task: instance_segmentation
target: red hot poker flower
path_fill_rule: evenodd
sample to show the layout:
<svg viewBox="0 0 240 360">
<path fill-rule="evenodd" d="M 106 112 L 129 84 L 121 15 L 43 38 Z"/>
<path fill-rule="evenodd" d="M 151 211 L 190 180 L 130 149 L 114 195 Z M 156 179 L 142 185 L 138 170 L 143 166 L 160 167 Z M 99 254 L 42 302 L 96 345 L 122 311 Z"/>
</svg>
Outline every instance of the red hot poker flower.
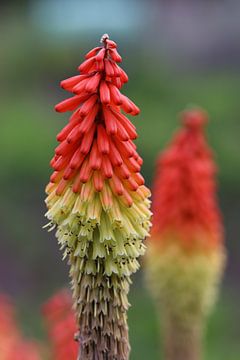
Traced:
<svg viewBox="0 0 240 360">
<path fill-rule="evenodd" d="M 55 170 L 46 189 L 48 196 L 46 200 L 48 211 L 46 215 L 50 221 L 51 228 L 57 227 L 56 235 L 65 257 L 69 256 L 70 272 L 72 283 L 73 295 L 79 328 L 79 337 L 81 344 L 79 359 L 95 359 L 128 360 L 130 347 L 128 339 L 127 310 L 129 306 L 127 296 L 131 281 L 129 276 L 139 268 L 138 257 L 144 253 L 145 247 L 142 242 L 148 234 L 150 223 L 149 198 L 150 192 L 144 185 L 144 180 L 140 173 L 142 161 L 133 142 L 137 135 L 135 127 L 122 112 L 135 116 L 139 113 L 139 108 L 119 90 L 128 80 L 128 76 L 118 65 L 122 60 L 117 51 L 117 45 L 104 34 L 102 40 L 103 46 L 92 49 L 85 57 L 85 61 L 79 66 L 80 74 L 61 82 L 61 87 L 75 95 L 55 106 L 58 112 L 73 111 L 68 123 L 58 135 L 57 140 L 61 143 L 57 146 L 51 165 Z"/>
<path fill-rule="evenodd" d="M 221 218 L 218 207 L 216 197 L 216 187 L 215 178 L 216 167 L 212 157 L 212 153 L 206 141 L 204 131 L 204 126 L 207 120 L 207 114 L 200 110 L 195 110 L 191 111 L 187 111 L 182 114 L 184 128 L 177 133 L 169 147 L 164 152 L 160 157 L 158 161 L 153 194 L 153 221 L 152 234 L 154 239 L 162 242 L 166 241 L 169 236 L 172 238 L 173 234 L 187 247 L 213 247 L 222 241 L 222 229 Z"/>
<path fill-rule="evenodd" d="M 192 110 L 182 113 L 183 129 L 179 130 L 171 143 L 158 160 L 153 196 L 153 226 L 149 240 L 146 262 L 146 269 L 147 283 L 155 299 L 164 324 L 164 341 L 166 357 L 170 360 L 201 360 L 202 332 L 205 319 L 215 302 L 225 262 L 225 250 L 223 244 L 223 232 L 220 213 L 217 205 L 215 175 L 216 170 L 211 151 L 206 142 L 204 131 L 204 126 L 207 120 L 207 114 L 201 110 Z"/>
</svg>

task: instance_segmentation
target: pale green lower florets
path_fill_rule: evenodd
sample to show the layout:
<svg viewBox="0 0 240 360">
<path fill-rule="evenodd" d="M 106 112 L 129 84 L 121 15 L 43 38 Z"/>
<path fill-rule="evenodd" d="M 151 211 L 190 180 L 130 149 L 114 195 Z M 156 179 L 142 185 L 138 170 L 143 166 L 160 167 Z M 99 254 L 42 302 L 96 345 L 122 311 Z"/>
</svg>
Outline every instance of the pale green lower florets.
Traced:
<svg viewBox="0 0 240 360">
<path fill-rule="evenodd" d="M 49 209 L 46 215 L 50 222 L 50 229 L 57 227 L 56 236 L 63 253 L 63 258 L 68 257 L 74 302 L 79 326 L 80 354 L 79 360 L 124 360 L 128 359 L 130 349 L 128 338 L 127 311 L 129 305 L 127 297 L 129 289 L 131 274 L 137 271 L 139 267 L 138 257 L 144 254 L 145 250 L 144 239 L 148 235 L 151 213 L 149 209 L 150 203 L 146 196 L 138 199 L 139 195 L 135 192 L 131 196 L 136 197 L 134 203 L 129 207 L 123 204 L 120 197 L 111 194 L 111 206 L 107 206 L 102 193 L 92 192 L 90 184 L 83 184 L 81 194 L 74 194 L 70 187 L 63 196 L 55 196 L 54 189 L 50 192 L 46 202 Z"/>
<path fill-rule="evenodd" d="M 226 256 L 224 248 L 220 247 L 212 250 L 208 250 L 200 252 L 188 252 L 179 245 L 175 243 L 162 248 L 155 248 L 159 245 L 149 244 L 146 259 L 146 273 L 147 283 L 149 288 L 160 307 L 181 319 L 185 322 L 195 321 L 196 317 L 202 318 L 208 315 L 216 301 L 220 283 L 224 269 Z"/>
</svg>

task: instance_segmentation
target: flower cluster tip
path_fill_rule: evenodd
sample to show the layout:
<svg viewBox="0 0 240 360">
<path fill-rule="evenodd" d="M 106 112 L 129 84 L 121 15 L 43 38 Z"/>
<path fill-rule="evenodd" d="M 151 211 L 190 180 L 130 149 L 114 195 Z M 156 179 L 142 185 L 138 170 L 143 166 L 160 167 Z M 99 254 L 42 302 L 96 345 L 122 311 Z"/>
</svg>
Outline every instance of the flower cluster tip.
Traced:
<svg viewBox="0 0 240 360">
<path fill-rule="evenodd" d="M 181 113 L 181 120 L 185 128 L 192 129 L 202 129 L 205 124 L 206 124 L 208 120 L 208 116 L 207 112 L 202 109 L 198 108 L 195 109 L 187 110 Z"/>
</svg>

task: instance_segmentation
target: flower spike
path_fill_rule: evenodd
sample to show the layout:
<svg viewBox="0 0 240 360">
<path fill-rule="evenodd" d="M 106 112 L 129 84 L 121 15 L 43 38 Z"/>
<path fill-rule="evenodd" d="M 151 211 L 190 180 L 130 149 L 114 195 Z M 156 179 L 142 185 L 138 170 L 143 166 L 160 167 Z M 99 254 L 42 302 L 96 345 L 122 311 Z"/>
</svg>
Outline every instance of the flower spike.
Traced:
<svg viewBox="0 0 240 360">
<path fill-rule="evenodd" d="M 215 180 L 216 166 L 213 160 L 211 151 L 205 139 L 204 128 L 207 121 L 207 115 L 203 110 L 194 109 L 182 113 L 182 120 L 183 128 L 178 131 L 169 146 L 158 159 L 153 192 L 153 225 L 148 243 L 148 250 L 146 260 L 146 273 L 147 283 L 157 304 L 164 323 L 166 358 L 170 360 L 201 360 L 201 340 L 203 324 L 215 301 L 225 262 L 225 249 L 223 243 L 223 228 L 216 198 L 216 184 Z"/>
<path fill-rule="evenodd" d="M 78 67 L 80 74 L 62 81 L 61 86 L 73 95 L 70 98 L 62 101 L 54 108 L 59 112 L 73 111 L 68 123 L 56 137 L 60 143 L 57 147 L 51 165 L 54 170 L 46 189 L 48 196 L 46 200 L 48 211 L 46 215 L 50 222 L 50 228 L 57 227 L 56 237 L 63 252 L 63 258 L 68 257 L 75 309 L 79 328 L 80 348 L 79 359 L 120 360 L 128 360 L 129 348 L 127 318 L 128 301 L 127 296 L 131 281 L 129 276 L 139 268 L 137 258 L 144 253 L 145 247 L 142 242 L 147 235 L 150 225 L 150 192 L 145 186 L 140 171 L 142 160 L 138 154 L 133 140 L 137 137 L 136 129 L 123 112 L 136 116 L 140 110 L 133 102 L 121 93 L 121 88 L 128 80 L 127 74 L 118 65 L 122 60 L 117 50 L 117 44 L 105 33 L 101 40 L 102 45 L 93 49 L 86 54 L 84 62 Z"/>
</svg>

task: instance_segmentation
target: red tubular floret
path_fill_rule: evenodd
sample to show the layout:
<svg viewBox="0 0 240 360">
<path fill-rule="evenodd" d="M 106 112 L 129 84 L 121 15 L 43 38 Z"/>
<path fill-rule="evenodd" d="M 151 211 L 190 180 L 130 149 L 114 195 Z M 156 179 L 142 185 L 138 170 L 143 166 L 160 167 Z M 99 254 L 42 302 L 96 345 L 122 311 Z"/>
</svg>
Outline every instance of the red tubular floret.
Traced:
<svg viewBox="0 0 240 360">
<path fill-rule="evenodd" d="M 95 60 L 98 62 L 102 61 L 104 59 L 105 53 L 106 52 L 105 48 L 102 48 L 95 57 Z"/>
<path fill-rule="evenodd" d="M 98 96 L 96 95 L 91 95 L 83 104 L 81 107 L 80 111 L 79 111 L 81 116 L 86 116 L 92 108 L 98 99 Z"/>
<path fill-rule="evenodd" d="M 140 172 L 141 167 L 136 161 L 134 158 L 126 158 L 125 161 L 125 163 L 128 168 L 131 172 L 135 172 L 136 173 Z"/>
<path fill-rule="evenodd" d="M 115 119 L 112 114 L 107 107 L 103 106 L 103 113 L 106 127 L 106 131 L 108 133 L 106 134 L 113 135 L 117 133 L 117 123 Z"/>
<path fill-rule="evenodd" d="M 124 70 L 116 64 L 117 69 L 118 67 L 119 75 L 120 77 L 122 82 L 125 83 L 129 82 L 128 81 L 128 76 Z"/>
<path fill-rule="evenodd" d="M 137 134 L 135 128 L 135 126 L 129 121 L 127 117 L 126 117 L 122 114 L 121 113 L 114 110 L 115 109 L 110 108 L 110 109 L 114 116 L 121 124 L 127 132 L 130 138 L 131 139 L 135 139 L 137 138 Z"/>
<path fill-rule="evenodd" d="M 123 195 L 124 191 L 124 188 L 121 181 L 120 180 L 114 173 L 111 179 L 109 179 L 109 183 L 112 190 L 115 194 L 120 196 Z"/>
<path fill-rule="evenodd" d="M 57 136 L 57 140 L 60 142 L 61 142 L 66 139 L 66 138 L 71 131 L 79 122 L 81 118 L 80 117 L 80 116 L 77 109 L 71 117 L 68 124 L 65 126 Z"/>
<path fill-rule="evenodd" d="M 104 177 L 110 179 L 113 175 L 113 169 L 110 161 L 108 156 L 104 155 L 102 158 L 102 170 Z"/>
<path fill-rule="evenodd" d="M 114 76 L 116 77 L 120 77 L 121 74 L 120 69 L 121 69 L 114 61 L 110 60 L 110 62 L 112 66 L 114 72 Z"/>
<path fill-rule="evenodd" d="M 109 154 L 110 160 L 113 166 L 116 167 L 120 166 L 124 163 L 123 162 L 122 158 L 118 150 L 113 142 L 113 141 L 110 140 L 110 149 Z"/>
<path fill-rule="evenodd" d="M 129 178 L 131 174 L 129 170 L 125 164 L 123 163 L 121 166 L 117 167 L 116 166 L 114 170 L 118 176 L 119 177 L 123 179 L 127 179 Z"/>
<path fill-rule="evenodd" d="M 96 47 L 94 48 L 88 52 L 85 56 L 85 59 L 89 59 L 95 56 L 98 52 L 98 51 L 102 49 L 102 47 Z"/>
<path fill-rule="evenodd" d="M 106 82 L 107 81 L 101 81 L 100 86 L 100 99 L 102 104 L 109 104 L 110 102 L 110 91 L 108 86 Z"/>
<path fill-rule="evenodd" d="M 121 93 L 120 92 L 116 86 L 110 83 L 109 84 L 110 96 L 112 101 L 117 105 L 121 105 L 122 103 Z"/>
<path fill-rule="evenodd" d="M 51 160 L 50 162 L 50 166 L 53 167 L 56 162 L 59 158 L 60 156 L 55 154 Z"/>
<path fill-rule="evenodd" d="M 71 91 L 72 91 L 73 87 L 79 83 L 80 82 L 88 77 L 88 75 L 77 75 L 61 81 L 60 84 L 61 87 L 66 90 Z"/>
<path fill-rule="evenodd" d="M 85 79 L 81 81 L 74 86 L 72 90 L 74 92 L 72 93 L 79 94 L 80 94 L 84 92 L 88 92 L 86 90 L 86 85 L 88 84 L 89 80 L 90 79 L 86 78 Z"/>
<path fill-rule="evenodd" d="M 117 89 L 120 89 L 122 87 L 122 83 L 120 78 L 116 77 L 112 78 L 112 84 L 116 86 Z"/>
<path fill-rule="evenodd" d="M 97 128 L 97 142 L 98 148 L 100 153 L 104 154 L 108 154 L 109 152 L 109 139 L 105 130 L 103 126 L 100 123 Z"/>
<path fill-rule="evenodd" d="M 136 114 L 137 116 L 140 112 L 140 109 L 127 97 L 126 96 L 121 94 L 122 104 L 121 106 L 122 108 L 126 113 L 130 113 L 135 116 Z"/>
<path fill-rule="evenodd" d="M 100 171 L 94 171 L 93 178 L 93 183 L 96 191 L 98 191 L 98 192 L 102 191 L 104 184 L 104 180 L 102 175 Z"/>
<path fill-rule="evenodd" d="M 82 134 L 86 133 L 90 129 L 93 124 L 98 113 L 99 108 L 99 104 L 97 102 L 93 107 L 92 109 L 82 121 L 80 125 L 79 130 Z"/>
<path fill-rule="evenodd" d="M 71 111 L 75 110 L 77 106 L 78 106 L 90 96 L 85 94 L 83 95 L 77 95 L 62 101 L 55 106 L 55 110 L 58 112 L 62 112 Z"/>
<path fill-rule="evenodd" d="M 75 175 L 77 170 L 72 168 L 69 165 L 65 170 L 63 175 L 63 179 L 68 180 L 72 179 Z"/>
<path fill-rule="evenodd" d="M 131 207 L 133 203 L 132 197 L 130 195 L 126 189 L 125 190 L 124 188 L 123 193 L 121 197 L 121 199 L 126 206 Z"/>
<path fill-rule="evenodd" d="M 131 105 L 133 109 L 131 113 L 131 115 L 135 116 L 139 114 L 140 113 L 140 109 L 129 99 L 128 100 Z"/>
<path fill-rule="evenodd" d="M 133 151 L 133 153 L 132 157 L 137 161 L 138 161 L 138 158 L 139 156 L 136 150 L 136 146 L 135 145 L 132 141 L 133 140 L 130 140 L 127 142 L 129 146 Z"/>
<path fill-rule="evenodd" d="M 133 175 L 132 175 L 134 179 L 138 184 L 139 186 L 144 185 L 145 181 L 142 175 L 138 172 L 139 173 L 133 173 Z"/>
<path fill-rule="evenodd" d="M 52 166 L 55 171 L 60 171 L 64 169 L 68 163 L 70 158 L 69 157 L 59 156 L 58 158 Z"/>
<path fill-rule="evenodd" d="M 100 153 L 99 152 L 96 140 L 94 140 L 91 150 L 89 158 L 89 166 L 94 170 L 99 170 L 101 167 L 102 158 Z"/>
<path fill-rule="evenodd" d="M 114 61 L 118 62 L 122 62 L 122 58 L 119 54 L 116 49 L 111 49 L 109 50 L 110 54 L 110 55 Z"/>
<path fill-rule="evenodd" d="M 122 99 L 122 103 L 121 106 L 122 110 L 126 113 L 131 113 L 133 110 L 133 108 L 126 97 L 123 95 L 121 95 Z"/>
<path fill-rule="evenodd" d="M 80 170 L 79 175 L 79 179 L 80 179 L 82 183 L 86 183 L 89 179 L 91 175 L 92 171 L 91 167 L 89 165 L 89 160 L 90 159 L 86 158 L 83 163 Z"/>
<path fill-rule="evenodd" d="M 90 70 L 92 66 L 95 62 L 95 57 L 96 56 L 92 57 L 84 61 L 78 68 L 78 70 L 82 72 L 82 73 L 86 73 Z"/>
<path fill-rule="evenodd" d="M 107 76 L 111 77 L 115 76 L 115 72 L 114 71 L 113 66 L 109 59 L 105 59 L 104 61 L 105 65 L 105 71 Z"/>
<path fill-rule="evenodd" d="M 113 207 L 113 198 L 111 190 L 108 186 L 104 186 L 101 193 L 101 200 L 104 207 L 111 208 L 112 205 Z"/>
<path fill-rule="evenodd" d="M 122 141 L 128 141 L 130 138 L 127 132 L 123 126 L 122 127 L 121 123 L 118 122 L 117 127 L 118 128 L 117 133 L 117 137 Z"/>
<path fill-rule="evenodd" d="M 56 171 L 51 175 L 50 180 L 51 183 L 56 183 L 60 180 L 62 176 L 62 172 L 60 171 Z"/>
<path fill-rule="evenodd" d="M 102 76 L 98 73 L 96 73 L 96 74 L 92 76 L 92 77 L 88 79 L 88 81 L 85 87 L 86 91 L 90 93 L 92 93 L 96 91 L 100 81 L 101 77 Z"/>
<path fill-rule="evenodd" d="M 74 154 L 71 159 L 70 163 L 70 167 L 73 169 L 77 169 L 80 168 L 81 165 L 85 157 L 82 153 L 80 148 L 78 148 L 74 153 Z"/>
<path fill-rule="evenodd" d="M 74 122 L 81 119 L 81 117 L 79 113 L 79 109 L 78 109 L 70 116 L 69 123 L 73 123 L 71 122 L 75 123 Z"/>
<path fill-rule="evenodd" d="M 62 179 L 59 184 L 56 190 L 56 195 L 60 196 L 64 191 L 66 188 L 68 184 L 68 180 Z"/>
<path fill-rule="evenodd" d="M 113 41 L 109 39 L 106 39 L 106 43 L 109 49 L 112 49 L 117 48 L 117 44 Z"/>
<path fill-rule="evenodd" d="M 102 72 L 104 69 L 104 61 L 102 60 L 95 63 L 95 70 L 99 72 Z"/>
<path fill-rule="evenodd" d="M 81 191 L 82 183 L 80 179 L 80 172 L 74 180 L 73 184 L 72 189 L 74 193 L 79 193 Z"/>
<path fill-rule="evenodd" d="M 119 153 L 123 155 L 124 158 L 129 158 L 133 156 L 134 155 L 134 151 L 131 146 L 130 146 L 128 141 L 123 142 L 119 140 L 115 137 L 114 140 L 114 142 L 116 146 L 119 151 Z"/>
<path fill-rule="evenodd" d="M 127 188 L 128 188 L 132 191 L 136 191 L 137 190 L 139 186 L 137 182 L 131 177 L 128 177 L 130 178 L 126 180 L 125 179 L 124 184 L 126 184 Z"/>
<path fill-rule="evenodd" d="M 78 125 L 76 125 L 71 131 L 68 135 L 66 139 L 69 144 L 71 144 L 75 143 L 75 142 L 80 140 L 82 138 L 82 134 L 80 132 L 80 124 Z"/>
<path fill-rule="evenodd" d="M 84 135 L 84 139 L 81 144 L 80 146 L 80 150 L 82 154 L 88 154 L 89 151 L 91 147 L 93 140 L 95 132 L 96 126 L 96 124 L 93 124 L 89 131 Z"/>
<path fill-rule="evenodd" d="M 64 140 L 63 142 L 59 144 L 55 150 L 55 153 L 58 155 L 66 156 L 66 155 L 75 150 L 78 144 L 76 143 L 71 143 L 71 145 L 68 141 Z"/>
<path fill-rule="evenodd" d="M 143 162 L 143 159 L 138 155 L 137 154 L 136 160 L 139 165 L 142 166 Z"/>
<path fill-rule="evenodd" d="M 133 150 L 137 150 L 135 149 L 137 148 L 135 143 L 133 141 L 129 141 L 129 143 L 133 149 Z M 139 156 L 136 151 L 134 157 L 138 158 L 137 157 Z"/>
</svg>

